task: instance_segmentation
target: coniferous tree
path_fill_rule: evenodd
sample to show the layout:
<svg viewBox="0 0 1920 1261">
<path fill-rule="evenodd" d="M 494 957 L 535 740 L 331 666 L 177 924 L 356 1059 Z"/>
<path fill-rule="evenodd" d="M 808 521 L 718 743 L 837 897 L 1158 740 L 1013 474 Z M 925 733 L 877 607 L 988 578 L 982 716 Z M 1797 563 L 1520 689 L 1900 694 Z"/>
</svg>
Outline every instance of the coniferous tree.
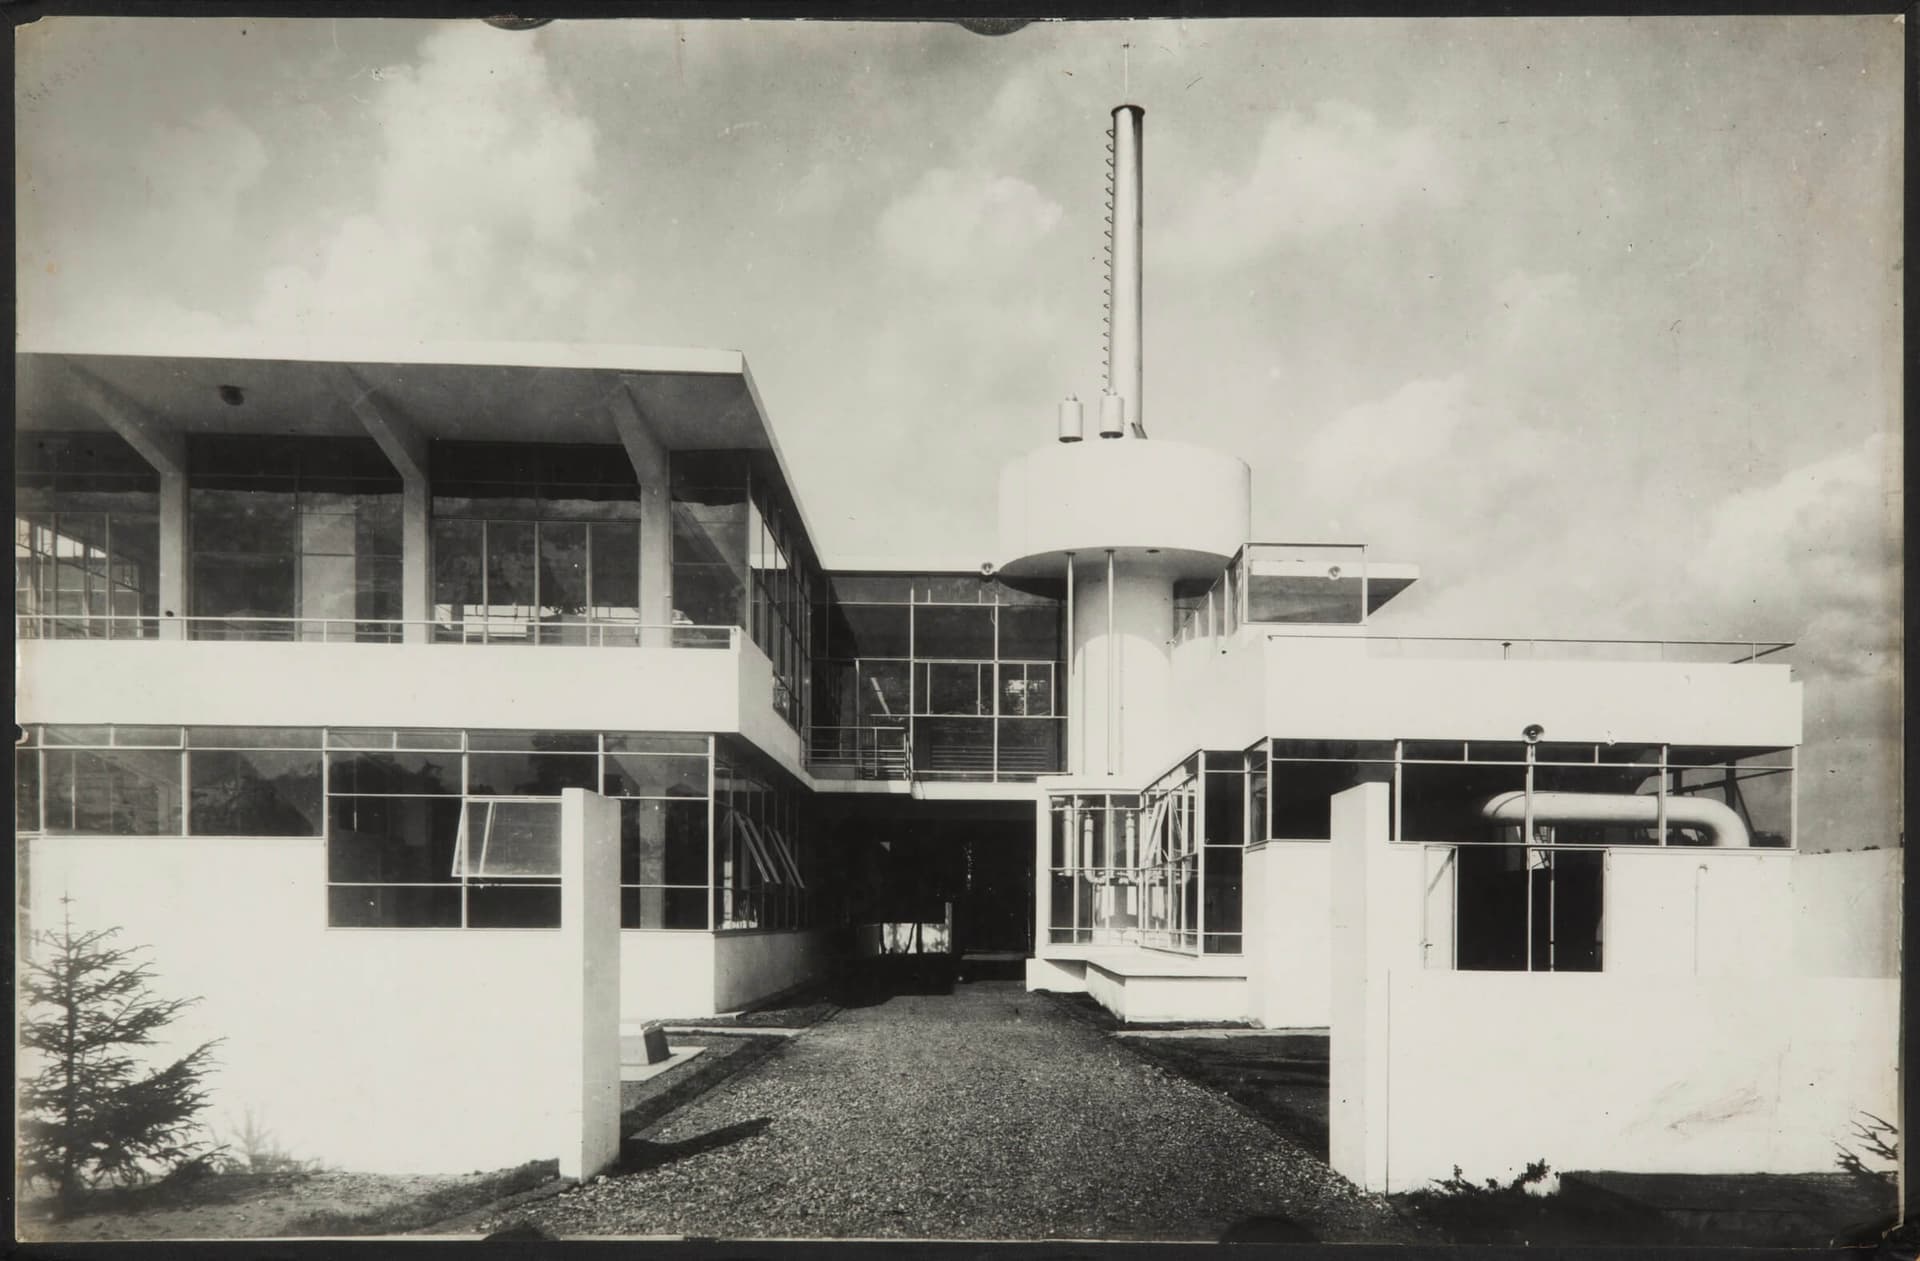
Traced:
<svg viewBox="0 0 1920 1261">
<path fill-rule="evenodd" d="M 154 1044 L 155 1034 L 198 999 L 160 999 L 149 991 L 149 966 L 135 959 L 145 947 L 112 947 L 118 928 L 77 933 L 67 912 L 58 931 L 35 932 L 22 979 L 21 1049 L 39 1065 L 21 1084 L 20 1176 L 52 1186 L 61 1216 L 71 1215 L 83 1193 L 93 1186 L 142 1182 L 157 1168 L 170 1170 L 207 1152 L 196 1116 L 207 1104 L 203 1081 L 213 1066 L 213 1040 L 156 1069 L 128 1050 Z"/>
</svg>

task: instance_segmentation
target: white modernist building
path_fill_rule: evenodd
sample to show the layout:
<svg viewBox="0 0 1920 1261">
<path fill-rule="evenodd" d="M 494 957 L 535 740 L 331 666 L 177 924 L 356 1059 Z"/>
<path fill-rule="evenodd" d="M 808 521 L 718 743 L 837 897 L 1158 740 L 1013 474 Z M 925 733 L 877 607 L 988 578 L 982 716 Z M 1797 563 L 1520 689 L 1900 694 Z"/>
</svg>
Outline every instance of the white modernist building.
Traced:
<svg viewBox="0 0 1920 1261">
<path fill-rule="evenodd" d="M 823 564 L 746 363 L 736 352 L 622 347 L 255 345 L 133 356 L 105 347 L 31 347 L 18 355 L 16 823 L 26 921 L 122 927 L 171 990 L 201 996 L 180 1036 L 224 1037 L 215 1099 L 234 1118 L 249 1110 L 293 1152 L 360 1168 L 463 1169 L 555 1155 L 577 1172 L 609 1158 L 622 1024 L 733 1011 L 795 988 L 842 960 L 899 948 L 1017 962 L 1030 988 L 1085 992 L 1127 1021 L 1222 1020 L 1332 1030 L 1332 1160 L 1366 1186 L 1402 1189 L 1463 1167 L 1487 1176 L 1543 1156 L 1560 1169 L 1821 1170 L 1859 1112 L 1892 1115 L 1896 853 L 1802 854 L 1793 810 L 1802 695 L 1774 645 L 1435 638 L 1393 623 L 1390 602 L 1419 576 L 1356 545 L 1252 542 L 1247 466 L 1233 456 L 1147 436 L 1139 373 L 1139 110 L 1116 114 L 1114 317 L 1108 387 L 1097 404 L 1061 406 L 1058 439 L 1005 469 L 997 551 L 914 566 Z"/>
</svg>

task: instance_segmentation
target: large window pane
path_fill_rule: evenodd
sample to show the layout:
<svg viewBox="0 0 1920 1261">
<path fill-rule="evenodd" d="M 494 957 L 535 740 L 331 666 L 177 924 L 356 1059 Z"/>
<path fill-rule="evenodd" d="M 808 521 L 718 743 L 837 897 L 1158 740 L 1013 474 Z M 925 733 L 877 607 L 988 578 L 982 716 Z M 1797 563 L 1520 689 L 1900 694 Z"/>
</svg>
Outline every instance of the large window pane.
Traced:
<svg viewBox="0 0 1920 1261">
<path fill-rule="evenodd" d="M 462 790 L 462 759 L 459 753 L 401 752 L 362 751 L 329 753 L 330 790 L 336 794 L 458 795 Z"/>
<path fill-rule="evenodd" d="M 463 876 L 483 878 L 520 877 L 558 877 L 560 868 L 560 808 L 558 803 L 518 801 L 469 801 L 466 806 L 463 841 L 459 853 L 459 871 Z"/>
<path fill-rule="evenodd" d="M 561 890 L 557 884 L 519 883 L 511 885 L 469 885 L 467 897 L 467 928 L 558 928 L 561 924 Z"/>
<path fill-rule="evenodd" d="M 990 606 L 959 606 L 919 605 L 914 607 L 914 654 L 921 659 L 966 658 L 991 658 L 995 657 L 994 608 Z"/>
<path fill-rule="evenodd" d="M 629 929 L 705 930 L 708 926 L 707 889 L 704 884 L 692 887 L 631 887 L 622 889 L 622 927 Z"/>
<path fill-rule="evenodd" d="M 329 798 L 328 877 L 332 882 L 407 883 L 458 883 L 453 871 L 454 852 L 462 816 L 462 804 L 458 798 L 362 797 L 336 796 Z"/>
<path fill-rule="evenodd" d="M 321 835 L 322 809 L 322 761 L 319 752 L 252 750 L 196 750 L 188 756 L 190 783 L 189 832 L 201 836 L 293 836 L 312 837 Z"/>
<path fill-rule="evenodd" d="M 193 488 L 190 499 L 193 550 L 197 553 L 289 555 L 297 551 L 298 514 L 295 494 L 291 483 L 279 490 L 240 490 Z"/>
<path fill-rule="evenodd" d="M 905 606 L 883 605 L 844 605 L 840 610 L 850 642 L 842 644 L 837 637 L 833 648 L 837 656 L 884 657 L 907 658 L 912 654 L 911 627 L 912 610 Z"/>
<path fill-rule="evenodd" d="M 458 887 L 439 888 L 336 885 L 328 889 L 329 926 L 346 928 L 369 928 L 424 927 L 457 928 L 461 922 L 462 894 Z"/>
<path fill-rule="evenodd" d="M 638 524 L 597 524 L 591 527 L 592 605 L 602 615 L 637 615 L 639 602 L 640 549 Z"/>
<path fill-rule="evenodd" d="M 622 884 L 705 884 L 707 860 L 707 805 L 704 799 L 696 801 L 631 800 L 622 802 Z"/>
<path fill-rule="evenodd" d="M 903 661 L 861 661 L 859 670 L 857 725 L 891 725 L 903 721 L 910 711 L 910 663 Z"/>
<path fill-rule="evenodd" d="M 537 527 L 532 523 L 495 521 L 486 523 L 486 603 L 497 616 L 529 613 L 535 605 L 537 574 L 535 548 Z"/>
<path fill-rule="evenodd" d="M 919 712 L 928 714 L 978 716 L 991 713 L 991 688 L 992 666 L 973 663 L 930 662 L 920 666 Z"/>
<path fill-rule="evenodd" d="M 24 834 L 41 831 L 40 787 L 41 759 L 39 750 L 32 748 L 16 748 L 14 758 L 15 776 L 16 832 Z"/>
<path fill-rule="evenodd" d="M 181 830 L 182 788 L 181 754 L 177 751 L 48 749 L 44 755 L 45 829 L 52 834 L 113 835 L 179 835 Z"/>
<path fill-rule="evenodd" d="M 616 797 L 650 797 L 683 796 L 705 798 L 708 762 L 704 756 L 669 756 L 608 753 L 604 760 L 603 794 Z"/>
<path fill-rule="evenodd" d="M 1496 797 L 1526 790 L 1526 769 L 1525 765 L 1476 763 L 1434 764 L 1408 763 L 1402 767 L 1400 837 L 1408 841 L 1449 842 L 1519 839 L 1520 826 L 1489 821 L 1485 808 Z M 1275 789 L 1291 768 L 1275 763 Z"/>
<path fill-rule="evenodd" d="M 539 526 L 539 598 L 543 617 L 584 615 L 588 607 L 588 526 L 580 523 L 542 522 Z"/>
<path fill-rule="evenodd" d="M 1025 659 L 1058 660 L 1062 654 L 1062 613 L 1058 608 L 1045 606 L 1022 606 L 999 609 L 999 656 L 1004 659 Z"/>
<path fill-rule="evenodd" d="M 291 618 L 296 613 L 297 559 L 291 555 L 200 555 L 193 557 L 191 615 L 203 618 Z M 237 621 L 225 627 L 214 626 L 197 629 L 196 633 L 245 635 L 268 634 L 284 637 L 290 634 L 290 627 L 268 628 Z"/>
<path fill-rule="evenodd" d="M 468 756 L 468 793 L 478 795 L 519 796 L 557 796 L 565 787 L 597 789 L 598 758 L 590 754 L 577 755 L 512 752 L 473 753 Z"/>
</svg>

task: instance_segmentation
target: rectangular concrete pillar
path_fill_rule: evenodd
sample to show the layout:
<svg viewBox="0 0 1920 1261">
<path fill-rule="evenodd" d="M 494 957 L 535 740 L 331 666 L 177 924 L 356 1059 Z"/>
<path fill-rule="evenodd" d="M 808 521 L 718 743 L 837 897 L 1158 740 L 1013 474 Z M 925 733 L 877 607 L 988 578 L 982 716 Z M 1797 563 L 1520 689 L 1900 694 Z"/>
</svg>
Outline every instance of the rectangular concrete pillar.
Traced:
<svg viewBox="0 0 1920 1261">
<path fill-rule="evenodd" d="M 671 555 L 670 455 L 638 402 L 638 385 L 632 380 L 610 400 L 610 415 L 640 487 L 640 616 L 643 627 L 642 646 L 670 646 L 673 617 Z"/>
<path fill-rule="evenodd" d="M 160 480 L 158 540 L 159 545 L 158 570 L 160 621 L 158 634 L 162 639 L 183 639 L 187 637 L 187 625 L 179 620 L 188 616 L 188 479 L 185 473 L 162 472 Z"/>
<path fill-rule="evenodd" d="M 409 476 L 404 479 L 402 494 L 402 617 L 404 621 L 403 640 L 410 643 L 429 641 L 432 627 L 428 625 L 431 615 L 430 487 L 425 477 Z"/>
<path fill-rule="evenodd" d="M 640 615 L 643 626 L 642 646 L 670 646 L 673 617 L 671 553 L 671 517 L 669 488 L 663 466 L 656 480 L 643 481 L 641 491 L 640 548 Z"/>
<path fill-rule="evenodd" d="M 528 1030 L 528 1036 L 552 1037 L 569 1050 L 562 1062 L 570 1079 L 554 1085 L 560 1174 L 584 1180 L 615 1162 L 620 1151 L 620 1047 L 619 803 L 584 789 L 566 789 L 561 796 L 561 932 L 566 969 L 552 980 L 560 989 L 560 1024 L 551 1030 Z"/>
<path fill-rule="evenodd" d="M 1388 1177 L 1388 978 L 1396 933 L 1417 945 L 1421 929 L 1420 906 L 1416 900 L 1399 907 L 1392 898 L 1394 854 L 1389 829 L 1390 787 L 1383 783 L 1365 783 L 1332 797 L 1331 884 L 1331 1010 L 1329 1091 L 1330 1165 L 1366 1190 L 1385 1191 Z M 1419 847 L 1409 847 L 1415 861 L 1420 857 Z"/>
</svg>

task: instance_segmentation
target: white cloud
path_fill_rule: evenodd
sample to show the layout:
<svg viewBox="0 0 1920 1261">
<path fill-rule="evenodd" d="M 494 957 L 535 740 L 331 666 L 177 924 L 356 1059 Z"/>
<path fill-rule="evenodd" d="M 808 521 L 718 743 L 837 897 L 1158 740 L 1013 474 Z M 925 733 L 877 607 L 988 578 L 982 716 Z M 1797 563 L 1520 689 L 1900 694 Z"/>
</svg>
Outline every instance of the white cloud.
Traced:
<svg viewBox="0 0 1920 1261">
<path fill-rule="evenodd" d="M 404 332 L 413 337 L 511 337 L 555 334 L 552 323 L 593 278 L 588 249 L 574 235 L 596 200 L 596 129 L 550 73 L 539 41 L 474 24 L 440 28 L 423 43 L 417 63 L 379 70 L 373 105 L 383 146 L 372 172 L 373 205 L 363 212 L 316 226 L 312 263 L 286 263 L 269 272 L 254 318 L 269 327 L 299 331 Z"/>
<path fill-rule="evenodd" d="M 1256 255 L 1287 237 L 1310 236 L 1341 227 L 1376 226 L 1412 205 L 1455 205 L 1460 193 L 1450 160 L 1432 134 L 1423 127 L 1393 128 L 1383 125 L 1367 110 L 1344 102 L 1323 101 L 1308 116 L 1291 110 L 1269 124 L 1250 169 L 1242 175 L 1217 174 L 1202 182 L 1189 198 L 1195 208 L 1164 235 L 1167 255 L 1187 263 L 1228 264 Z"/>
<path fill-rule="evenodd" d="M 890 256 L 907 265 L 935 275 L 955 276 L 984 271 L 1004 273 L 1018 266 L 1026 252 L 1056 228 L 1064 215 L 1061 206 L 1022 179 L 986 172 L 937 168 L 926 173 L 918 183 L 883 211 L 876 226 L 881 245 Z"/>
</svg>

